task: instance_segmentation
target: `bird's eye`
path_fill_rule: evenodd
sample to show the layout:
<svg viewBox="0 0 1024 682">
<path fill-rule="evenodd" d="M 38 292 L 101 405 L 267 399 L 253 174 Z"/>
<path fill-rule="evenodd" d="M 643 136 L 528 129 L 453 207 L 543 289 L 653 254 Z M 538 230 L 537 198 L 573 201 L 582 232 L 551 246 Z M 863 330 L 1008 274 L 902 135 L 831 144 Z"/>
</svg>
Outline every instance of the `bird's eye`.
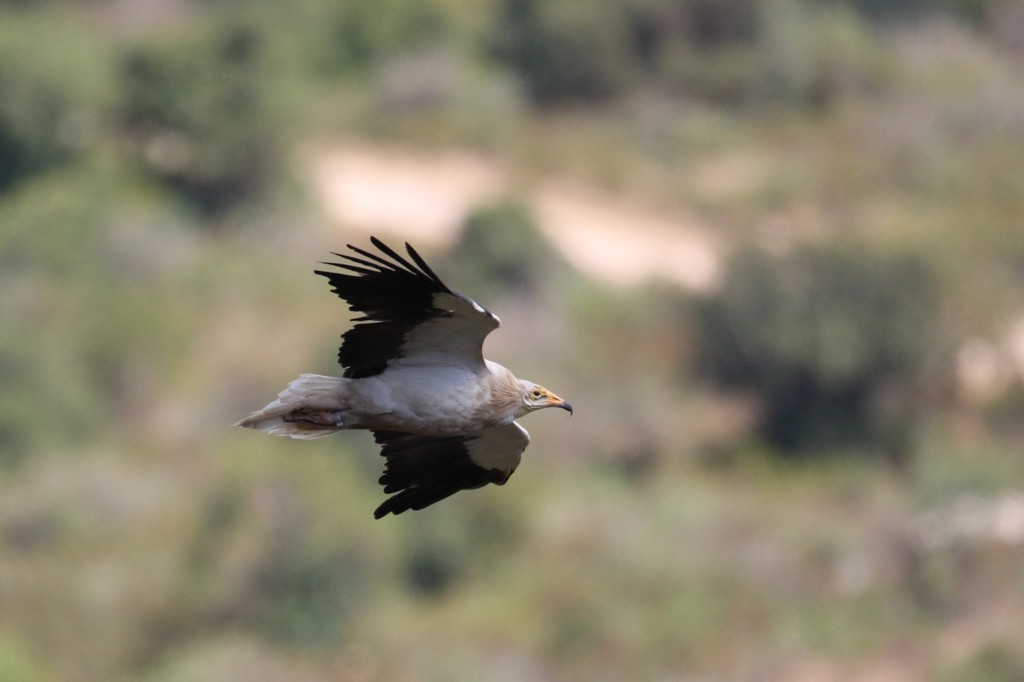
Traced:
<svg viewBox="0 0 1024 682">
<path fill-rule="evenodd" d="M 536 400 L 537 400 L 541 399 L 543 395 L 541 391 L 537 389 L 534 389 L 531 393 L 531 397 Z"/>
</svg>

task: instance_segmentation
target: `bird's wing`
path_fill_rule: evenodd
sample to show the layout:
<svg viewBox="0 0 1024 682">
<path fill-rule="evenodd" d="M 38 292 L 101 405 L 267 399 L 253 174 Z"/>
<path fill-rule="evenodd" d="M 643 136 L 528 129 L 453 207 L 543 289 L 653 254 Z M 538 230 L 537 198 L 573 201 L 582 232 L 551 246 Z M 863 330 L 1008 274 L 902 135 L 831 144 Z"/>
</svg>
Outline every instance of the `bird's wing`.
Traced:
<svg viewBox="0 0 1024 682">
<path fill-rule="evenodd" d="M 515 470 L 530 439 L 527 431 L 516 422 L 486 428 L 477 434 L 464 436 L 432 437 L 392 431 L 374 431 L 375 441 L 382 446 L 381 454 L 386 458 L 385 470 L 379 480 L 386 494 L 395 493 L 376 509 L 373 516 L 380 518 L 389 513 L 398 514 L 409 509 L 419 510 L 448 497 L 461 490 L 481 487 L 489 483 L 503 485 Z"/>
<path fill-rule="evenodd" d="M 401 358 L 409 364 L 463 366 L 478 374 L 484 371 L 482 345 L 485 337 L 501 323 L 497 317 L 472 300 L 449 289 L 407 242 L 406 249 L 411 262 L 375 237 L 370 237 L 379 254 L 348 245 L 355 255 L 334 253 L 346 262 L 324 263 L 342 271 L 314 271 L 328 279 L 333 291 L 347 302 L 351 310 L 362 314 L 351 329 L 344 333 L 338 357 L 347 377 L 358 378 L 381 374 L 390 362 Z"/>
</svg>

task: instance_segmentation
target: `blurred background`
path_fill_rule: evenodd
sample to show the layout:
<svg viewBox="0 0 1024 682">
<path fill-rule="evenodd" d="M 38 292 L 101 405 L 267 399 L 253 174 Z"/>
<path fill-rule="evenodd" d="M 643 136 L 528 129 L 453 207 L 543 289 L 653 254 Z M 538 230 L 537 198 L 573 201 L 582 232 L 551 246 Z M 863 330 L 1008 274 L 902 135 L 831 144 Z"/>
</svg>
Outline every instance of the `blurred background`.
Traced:
<svg viewBox="0 0 1024 682">
<path fill-rule="evenodd" d="M 1004 681 L 1024 679 L 1024 7 L 1018 0 L 245 0 L 0 0 L 0 682 L 513 680 Z M 574 402 L 575 417 L 544 411 L 525 420 L 534 442 L 509 485 L 462 493 L 428 510 L 374 522 L 382 463 L 368 434 L 353 433 L 313 442 L 286 441 L 229 428 L 301 372 L 331 373 L 348 312 L 311 270 L 348 242 L 365 246 L 369 235 L 414 243 L 447 281 L 501 315 L 505 326 L 488 340 L 486 354 Z"/>
</svg>

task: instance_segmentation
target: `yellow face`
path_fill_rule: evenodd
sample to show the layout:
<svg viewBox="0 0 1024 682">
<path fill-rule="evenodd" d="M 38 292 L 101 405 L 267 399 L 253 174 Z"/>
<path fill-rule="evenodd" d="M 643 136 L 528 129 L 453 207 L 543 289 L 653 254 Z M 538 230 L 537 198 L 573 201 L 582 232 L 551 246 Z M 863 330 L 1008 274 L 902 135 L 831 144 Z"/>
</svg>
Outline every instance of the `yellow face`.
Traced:
<svg viewBox="0 0 1024 682">
<path fill-rule="evenodd" d="M 545 388 L 534 384 L 528 387 L 525 398 L 526 404 L 532 409 L 541 409 L 549 407 L 558 407 L 567 410 L 572 414 L 573 410 L 572 405 Z"/>
</svg>

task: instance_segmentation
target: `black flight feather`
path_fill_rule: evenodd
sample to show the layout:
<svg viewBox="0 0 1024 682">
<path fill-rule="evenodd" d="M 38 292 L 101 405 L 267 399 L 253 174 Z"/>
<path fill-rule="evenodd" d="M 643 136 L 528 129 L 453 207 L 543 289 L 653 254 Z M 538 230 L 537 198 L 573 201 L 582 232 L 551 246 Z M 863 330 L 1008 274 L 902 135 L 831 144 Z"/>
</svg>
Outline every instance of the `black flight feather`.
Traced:
<svg viewBox="0 0 1024 682">
<path fill-rule="evenodd" d="M 380 518 L 389 513 L 398 514 L 410 509 L 417 510 L 425 508 L 462 490 L 478 488 L 492 482 L 502 486 L 510 477 L 500 470 L 484 469 L 471 461 L 466 444 L 477 436 L 458 436 L 432 437 L 393 431 L 374 431 L 374 439 L 382 446 L 381 453 L 386 459 L 385 469 L 379 480 L 386 494 L 395 493 L 377 508 L 374 514 L 375 518 Z"/>
<path fill-rule="evenodd" d="M 446 312 L 434 307 L 434 295 L 441 293 L 457 296 L 433 271 L 410 244 L 404 244 L 412 263 L 375 237 L 371 237 L 371 242 L 385 257 L 351 245 L 346 246 L 359 256 L 337 253 L 333 254 L 348 262 L 328 262 L 323 264 L 337 268 L 343 272 L 320 270 L 314 272 L 328 279 L 333 291 L 348 303 L 351 311 L 361 313 L 355 320 L 357 324 L 344 334 L 338 357 L 347 378 L 358 378 L 376 375 L 384 371 L 389 360 L 401 356 L 402 346 L 410 331 L 419 325 Z"/>
</svg>

